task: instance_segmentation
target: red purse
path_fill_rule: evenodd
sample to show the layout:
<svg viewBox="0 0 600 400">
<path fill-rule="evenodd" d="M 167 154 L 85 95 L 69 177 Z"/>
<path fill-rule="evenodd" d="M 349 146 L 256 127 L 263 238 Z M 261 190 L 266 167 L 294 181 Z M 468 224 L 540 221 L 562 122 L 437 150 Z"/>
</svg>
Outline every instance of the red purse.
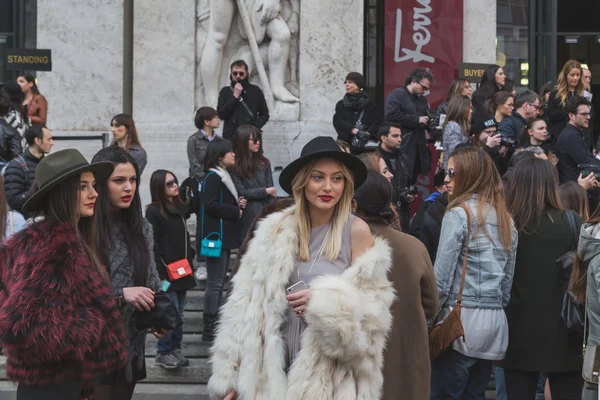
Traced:
<svg viewBox="0 0 600 400">
<path fill-rule="evenodd" d="M 188 259 L 187 256 L 188 241 L 187 234 L 187 226 L 182 216 L 185 233 L 185 258 L 179 260 L 171 263 L 167 264 L 162 260 L 166 267 L 167 273 L 170 281 L 175 281 L 184 277 L 191 276 L 193 272 Z"/>
</svg>

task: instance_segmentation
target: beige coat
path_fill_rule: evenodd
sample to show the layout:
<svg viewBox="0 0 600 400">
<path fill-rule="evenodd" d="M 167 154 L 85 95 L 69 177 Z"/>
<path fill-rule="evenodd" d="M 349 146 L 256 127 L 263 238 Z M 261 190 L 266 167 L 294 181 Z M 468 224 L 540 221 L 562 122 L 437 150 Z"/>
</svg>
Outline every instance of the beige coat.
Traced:
<svg viewBox="0 0 600 400">
<path fill-rule="evenodd" d="M 391 264 L 390 249 L 385 240 L 376 238 L 374 247 L 361 256 L 341 275 L 316 277 L 311 284 L 312 293 L 306 316 L 307 326 L 301 338 L 301 349 L 289 372 L 285 371 L 285 346 L 281 331 L 288 309 L 285 289 L 297 260 L 298 240 L 291 217 L 282 222 L 279 231 L 274 232 L 283 213 L 274 213 L 261 221 L 233 280 L 233 290 L 221 313 L 221 320 L 211 357 L 212 375 L 207 386 L 212 399 L 221 399 L 233 388 L 239 393 L 239 400 L 377 400 L 381 396 L 383 353 L 387 334 L 391 326 L 390 306 L 394 299 L 394 291 L 386 275 Z"/>
<path fill-rule="evenodd" d="M 389 336 L 385 353 L 383 400 L 409 399 L 414 400 L 430 400 L 430 362 L 429 357 L 427 319 L 433 318 L 438 305 L 438 297 L 434 272 L 427 250 L 421 242 L 412 236 L 399 232 L 388 226 L 377 224 L 370 224 L 375 234 L 387 239 L 392 249 L 392 266 L 389 276 L 398 297 L 392 306 L 393 327 Z"/>
</svg>

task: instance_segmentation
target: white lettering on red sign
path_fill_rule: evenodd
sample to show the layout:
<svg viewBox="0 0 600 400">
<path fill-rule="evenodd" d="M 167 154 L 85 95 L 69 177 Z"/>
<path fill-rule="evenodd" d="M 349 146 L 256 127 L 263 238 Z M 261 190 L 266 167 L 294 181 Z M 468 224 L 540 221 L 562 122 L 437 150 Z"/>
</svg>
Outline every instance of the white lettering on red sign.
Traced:
<svg viewBox="0 0 600 400">
<path fill-rule="evenodd" d="M 400 50 L 402 33 L 402 18 L 403 14 L 401 9 L 397 9 L 396 31 L 395 50 L 394 59 L 398 63 L 411 60 L 415 63 L 423 61 L 431 63 L 435 63 L 435 58 L 429 55 L 423 53 L 423 48 L 431 42 L 431 33 L 428 28 L 431 23 L 431 19 L 427 16 L 432 10 L 430 4 L 431 0 L 417 0 L 419 4 L 423 6 L 422 8 L 413 8 L 414 13 L 413 22 L 413 32 L 412 38 L 416 48 L 413 50 L 406 48 Z"/>
</svg>

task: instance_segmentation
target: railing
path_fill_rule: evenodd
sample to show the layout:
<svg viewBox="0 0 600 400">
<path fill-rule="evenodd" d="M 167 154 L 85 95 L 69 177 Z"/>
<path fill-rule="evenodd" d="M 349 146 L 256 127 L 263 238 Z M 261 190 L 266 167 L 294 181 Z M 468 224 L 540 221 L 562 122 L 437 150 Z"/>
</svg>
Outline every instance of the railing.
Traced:
<svg viewBox="0 0 600 400">
<path fill-rule="evenodd" d="M 109 133 L 103 133 L 100 135 L 84 135 L 62 136 L 58 135 L 52 137 L 56 141 L 82 141 L 97 140 L 101 140 L 103 148 L 110 146 L 110 137 Z"/>
</svg>

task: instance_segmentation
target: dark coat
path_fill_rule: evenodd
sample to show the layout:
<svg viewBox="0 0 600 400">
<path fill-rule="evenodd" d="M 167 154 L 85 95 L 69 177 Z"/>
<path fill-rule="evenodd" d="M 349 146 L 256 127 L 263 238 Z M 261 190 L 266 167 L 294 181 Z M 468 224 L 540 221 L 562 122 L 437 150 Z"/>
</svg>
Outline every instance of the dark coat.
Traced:
<svg viewBox="0 0 600 400">
<path fill-rule="evenodd" d="M 106 375 L 123 367 L 128 359 L 127 340 L 108 275 L 104 276 L 89 260 L 90 259 L 69 223 L 55 224 L 45 220 L 34 224 L 15 234 L 0 250 L 0 343 L 7 357 L 6 368 L 8 378 L 13 381 L 36 387 L 83 380 L 90 390 L 93 378 L 99 375 Z"/>
<path fill-rule="evenodd" d="M 569 121 L 568 113 L 565 106 L 562 105 L 560 99 L 557 95 L 557 90 L 555 89 L 550 93 L 546 109 L 544 115 L 548 122 L 548 127 L 549 139 L 553 142 L 557 141 L 561 133 Z M 566 99 L 565 104 L 572 98 L 575 96 L 574 92 L 568 92 Z"/>
<path fill-rule="evenodd" d="M 232 171 L 231 176 L 239 196 L 243 197 L 247 200 L 247 204 L 240 222 L 240 244 L 244 240 L 251 226 L 254 219 L 262 210 L 264 206 L 276 199 L 266 193 L 266 189 L 270 187 L 274 187 L 273 178 L 270 163 L 267 159 L 266 162 L 260 163 L 254 175 L 249 178 L 242 177 L 240 171 Z"/>
<path fill-rule="evenodd" d="M 196 286 L 196 283 L 193 275 L 187 276 L 174 281 L 169 278 L 165 263 L 168 264 L 178 261 L 186 257 L 186 245 L 187 247 L 187 258 L 191 267 L 195 256 L 195 252 L 191 244 L 190 236 L 187 232 L 187 225 L 183 216 L 185 213 L 183 210 L 179 212 L 170 209 L 166 207 L 163 214 L 158 204 L 153 203 L 149 205 L 146 211 L 146 218 L 152 226 L 153 230 L 154 244 L 153 252 L 156 264 L 157 271 L 161 280 L 167 280 L 171 282 L 169 291 L 181 291 L 188 290 Z"/>
<path fill-rule="evenodd" d="M 581 131 L 571 124 L 567 124 L 564 130 L 560 135 L 556 144 L 557 155 L 559 160 L 557 166 L 559 174 L 559 179 L 561 184 L 570 181 L 576 182 L 580 174 L 580 169 L 576 166 L 579 164 L 592 164 L 600 166 L 600 161 L 594 157 L 591 151 L 586 148 Z"/>
<path fill-rule="evenodd" d="M 187 152 L 189 164 L 189 176 L 195 178 L 198 182 L 202 182 L 204 175 L 204 162 L 206 155 L 208 144 L 211 143 L 201 130 L 199 130 L 188 138 L 187 147 Z"/>
<path fill-rule="evenodd" d="M 431 371 L 429 355 L 427 319 L 433 318 L 438 305 L 438 297 L 433 267 L 423 245 L 416 239 L 382 224 L 370 224 L 375 234 L 387 239 L 392 249 L 392 266 L 389 272 L 389 276 L 397 295 L 396 301 L 392 304 L 391 311 L 393 319 L 393 325 L 388 337 L 384 358 L 383 377 L 384 375 L 383 400 L 409 399 L 414 400 L 428 400 L 430 395 L 430 375 Z"/>
<path fill-rule="evenodd" d="M 203 187 L 202 201 L 204 212 L 201 213 L 202 217 L 203 229 L 201 225 L 201 238 L 204 238 L 211 233 L 221 233 L 220 221 L 222 220 L 222 249 L 235 249 L 239 247 L 241 243 L 240 238 L 240 214 L 237 200 L 232 193 L 222 181 L 220 176 L 213 172 L 206 175 L 204 180 Z M 211 238 L 216 237 L 214 234 Z"/>
<path fill-rule="evenodd" d="M 492 148 L 484 144 L 483 149 L 491 157 L 498 172 L 502 176 L 507 172 L 509 163 L 513 153 L 515 149 L 513 148 L 509 148 L 506 155 L 502 157 L 499 151 L 501 146 L 499 146 Z"/>
<path fill-rule="evenodd" d="M 434 202 L 428 207 L 426 212 L 425 212 L 419 234 L 419 239 L 426 247 L 433 264 L 435 262 L 441 230 L 442 221 L 449 201 L 448 198 L 448 193 L 444 193 Z"/>
<path fill-rule="evenodd" d="M 415 184 L 418 173 L 424 175 L 428 174 L 431 168 L 431 155 L 427 146 L 426 133 L 426 124 L 419 124 L 419 117 L 426 116 L 429 109 L 429 105 L 426 98 L 422 96 L 416 96 L 409 93 L 406 87 L 401 87 L 391 92 L 386 100 L 385 107 L 385 118 L 387 121 L 400 123 L 402 132 L 402 144 L 400 150 L 404 156 L 408 169 L 408 175 L 412 177 L 410 184 Z"/>
<path fill-rule="evenodd" d="M 532 234 L 519 233 L 519 237 L 513 283 L 509 305 L 506 310 L 509 327 L 509 345 L 503 364 L 504 368 L 527 371 L 556 372 L 581 371 L 582 334 L 567 328 L 561 317 L 562 302 L 567 282 L 555 263 L 557 258 L 577 247 L 572 243 L 569 223 L 564 211 L 553 210 L 543 216 L 540 224 L 537 228 L 531 227 L 526 230 Z M 575 219 L 578 233 L 582 219 L 576 214 Z"/>
<path fill-rule="evenodd" d="M 2 118 L 0 118 L 0 161 L 4 161 L 7 162 L 11 160 L 19 154 L 22 153 L 21 139 L 17 130 L 13 128 Z"/>
<path fill-rule="evenodd" d="M 343 100 L 341 100 L 336 104 L 335 113 L 333 117 L 333 125 L 338 135 L 337 139 L 350 143 L 352 136 L 352 130 L 356 127 L 356 123 L 361 115 L 361 110 L 353 110 L 343 105 Z M 377 108 L 376 103 L 370 100 L 367 104 L 364 110 L 364 114 L 361 123 L 367 127 L 366 131 L 371 135 L 371 139 L 377 141 L 377 132 L 381 119 L 380 111 Z"/>
<path fill-rule="evenodd" d="M 224 121 L 223 132 L 223 138 L 231 140 L 239 126 L 247 124 L 253 125 L 260 129 L 269 121 L 269 110 L 266 100 L 262 91 L 258 86 L 248 83 L 245 87 L 239 99 L 234 98 L 234 93 L 231 86 L 227 86 L 221 89 L 218 100 L 217 112 L 220 119 Z M 245 107 L 241 104 L 242 100 L 254 114 L 249 114 Z"/>
<path fill-rule="evenodd" d="M 518 145 L 521 134 L 523 128 L 527 126 L 528 122 L 523 116 L 516 111 L 514 111 L 510 117 L 506 117 L 499 123 L 498 127 L 498 131 L 501 135 L 509 137 L 516 140 Z"/>
<path fill-rule="evenodd" d="M 4 181 L 7 203 L 12 209 L 22 213 L 22 207 L 32 194 L 30 190 L 35 180 L 35 171 L 41 159 L 37 158 L 30 153 L 29 149 L 25 149 L 25 151 L 7 165 L 4 177 Z M 24 215 L 29 218 L 31 214 Z"/>
<path fill-rule="evenodd" d="M 438 106 L 435 112 L 435 115 L 431 123 L 431 125 L 433 128 L 431 133 L 433 137 L 437 140 L 441 140 L 442 138 L 443 132 L 441 128 L 440 120 L 442 115 L 447 115 L 448 110 L 449 106 L 449 102 L 445 101 Z"/>
</svg>

